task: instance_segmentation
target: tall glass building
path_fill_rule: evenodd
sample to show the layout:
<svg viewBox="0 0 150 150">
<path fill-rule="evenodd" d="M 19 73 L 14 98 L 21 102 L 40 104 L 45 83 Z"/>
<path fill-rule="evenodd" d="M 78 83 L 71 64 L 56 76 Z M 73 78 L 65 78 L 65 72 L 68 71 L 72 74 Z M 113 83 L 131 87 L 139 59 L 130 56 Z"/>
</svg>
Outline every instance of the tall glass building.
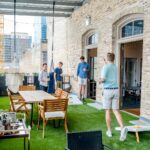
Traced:
<svg viewBox="0 0 150 150">
<path fill-rule="evenodd" d="M 47 41 L 47 27 L 46 18 L 47 17 L 43 16 L 41 18 L 41 41 L 42 43 L 46 43 Z"/>
<path fill-rule="evenodd" d="M 43 17 L 35 17 L 34 24 L 34 43 L 33 41 L 34 48 L 37 48 L 35 49 L 40 50 L 41 54 L 41 58 L 40 56 L 41 62 L 41 66 L 43 63 L 47 63 L 47 20 L 46 16 L 41 16 Z"/>
<path fill-rule="evenodd" d="M 4 27 L 4 16 L 2 15 L 0 15 L 0 65 L 3 64 L 4 60 L 3 54 L 4 52 L 3 45 L 3 41 Z"/>
<path fill-rule="evenodd" d="M 9 35 L 4 35 L 4 56 L 5 60 L 4 58 L 5 63 L 11 63 L 13 60 L 15 56 L 14 57 L 14 52 L 17 58 L 17 61 L 19 61 L 24 53 L 33 46 L 31 46 L 32 41 L 32 37 L 30 35 L 29 37 L 27 33 L 16 33 L 16 47 L 14 47 L 14 37 L 13 33 Z"/>
</svg>

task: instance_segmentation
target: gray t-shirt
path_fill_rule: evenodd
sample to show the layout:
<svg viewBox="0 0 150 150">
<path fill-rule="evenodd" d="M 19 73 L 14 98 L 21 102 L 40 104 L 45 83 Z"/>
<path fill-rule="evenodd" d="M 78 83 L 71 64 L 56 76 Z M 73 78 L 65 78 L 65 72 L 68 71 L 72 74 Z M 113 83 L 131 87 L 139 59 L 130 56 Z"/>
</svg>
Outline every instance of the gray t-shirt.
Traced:
<svg viewBox="0 0 150 150">
<path fill-rule="evenodd" d="M 43 86 L 47 87 L 48 86 L 48 82 L 45 82 L 45 80 L 48 80 L 48 75 L 47 71 L 43 71 L 43 69 L 39 74 L 38 80 L 39 80 L 41 86 Z"/>
</svg>

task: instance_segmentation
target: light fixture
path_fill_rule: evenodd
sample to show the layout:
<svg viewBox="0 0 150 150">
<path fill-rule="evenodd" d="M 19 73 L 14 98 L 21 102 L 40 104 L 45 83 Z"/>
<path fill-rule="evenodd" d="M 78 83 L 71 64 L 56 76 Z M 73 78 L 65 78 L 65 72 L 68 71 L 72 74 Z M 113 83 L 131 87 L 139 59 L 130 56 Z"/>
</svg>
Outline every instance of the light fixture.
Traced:
<svg viewBox="0 0 150 150">
<path fill-rule="evenodd" d="M 87 15 L 89 16 L 86 16 L 85 21 L 86 26 L 90 25 L 91 23 L 91 16 Z"/>
</svg>

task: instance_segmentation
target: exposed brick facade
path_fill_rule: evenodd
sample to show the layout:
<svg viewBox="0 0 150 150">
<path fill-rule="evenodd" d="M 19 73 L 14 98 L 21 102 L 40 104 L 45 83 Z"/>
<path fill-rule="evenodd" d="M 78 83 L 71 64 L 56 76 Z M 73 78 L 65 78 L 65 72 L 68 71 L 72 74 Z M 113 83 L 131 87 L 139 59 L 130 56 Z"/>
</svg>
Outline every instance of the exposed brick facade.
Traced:
<svg viewBox="0 0 150 150">
<path fill-rule="evenodd" d="M 99 75 L 100 70 L 104 64 L 102 58 L 107 54 L 105 53 L 112 51 L 116 53 L 116 63 L 119 67 L 119 50 L 117 47 L 117 36 L 118 24 L 123 23 L 123 21 L 131 19 L 132 21 L 132 16 L 139 18 L 143 17 L 144 21 L 143 49 L 143 57 L 142 80 L 142 87 L 141 110 L 141 115 L 150 119 L 150 99 L 149 101 L 150 93 L 149 91 L 150 87 L 150 28 L 150 0 L 107 0 L 107 2 L 104 0 L 91 0 L 80 8 L 75 11 L 70 18 L 66 19 L 59 19 L 56 21 L 55 36 L 55 45 L 54 60 L 55 64 L 60 60 L 64 62 L 64 67 L 65 73 L 75 76 L 76 74 L 76 69 L 78 62 L 79 64 L 79 59 L 80 55 L 85 54 L 84 45 L 84 40 L 83 42 L 84 37 L 89 31 L 94 30 L 98 35 L 98 46 L 97 44 L 98 52 L 98 63 L 97 78 Z M 97 100 L 101 101 L 102 97 L 101 96 L 102 90 L 100 86 L 97 86 Z M 85 19 L 87 15 L 91 16 L 91 24 L 88 26 L 85 25 Z M 73 91 L 78 91 L 78 85 L 76 81 L 72 78 Z M 48 36 L 50 42 L 51 40 L 51 25 L 49 25 L 49 34 Z M 51 43 L 49 43 L 49 55 L 51 55 Z M 50 22 L 51 20 L 49 17 L 48 19 Z"/>
</svg>

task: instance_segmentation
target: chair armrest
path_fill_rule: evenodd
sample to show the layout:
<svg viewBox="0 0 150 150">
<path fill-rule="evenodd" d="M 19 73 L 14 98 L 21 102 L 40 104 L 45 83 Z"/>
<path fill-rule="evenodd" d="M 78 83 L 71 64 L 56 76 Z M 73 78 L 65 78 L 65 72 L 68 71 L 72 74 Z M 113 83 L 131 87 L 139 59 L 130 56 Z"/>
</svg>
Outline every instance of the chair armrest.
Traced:
<svg viewBox="0 0 150 150">
<path fill-rule="evenodd" d="M 25 101 L 23 100 L 19 100 L 16 102 L 13 103 L 16 104 L 22 104 L 26 105 Z"/>
<path fill-rule="evenodd" d="M 24 99 L 19 95 L 12 95 L 12 99 L 18 99 L 16 100 L 20 99 Z"/>
<path fill-rule="evenodd" d="M 108 149 L 113 150 L 115 150 L 110 147 L 110 146 L 103 144 L 103 146 L 107 148 Z"/>
<path fill-rule="evenodd" d="M 54 95 L 52 96 L 55 96 L 53 97 L 60 98 L 60 96 Z"/>
<path fill-rule="evenodd" d="M 13 94 L 12 99 L 14 102 L 15 103 L 24 102 L 25 103 L 24 99 L 19 95 L 14 95 Z"/>
<path fill-rule="evenodd" d="M 53 96 L 57 98 L 61 96 L 57 96 L 56 94 L 50 94 Z"/>
<path fill-rule="evenodd" d="M 21 101 L 15 101 L 14 104 L 25 104 L 25 102 Z"/>
</svg>

